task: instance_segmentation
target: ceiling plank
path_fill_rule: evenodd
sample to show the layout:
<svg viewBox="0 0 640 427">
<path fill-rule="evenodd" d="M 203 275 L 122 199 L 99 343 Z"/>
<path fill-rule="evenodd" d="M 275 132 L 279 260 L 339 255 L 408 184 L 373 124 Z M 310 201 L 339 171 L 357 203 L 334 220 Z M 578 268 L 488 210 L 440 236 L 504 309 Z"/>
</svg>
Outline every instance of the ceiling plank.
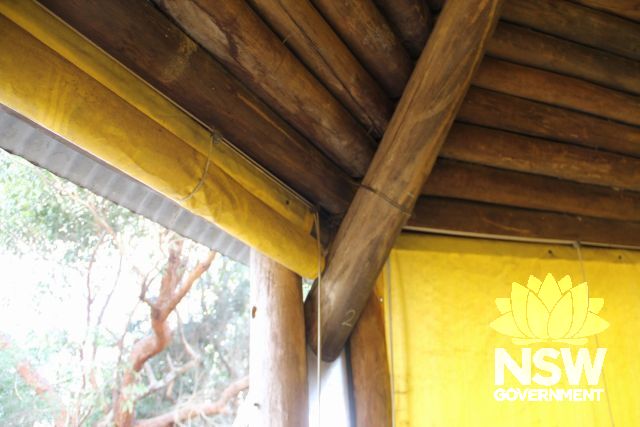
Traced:
<svg viewBox="0 0 640 427">
<path fill-rule="evenodd" d="M 573 182 L 550 177 L 506 170 L 444 159 L 439 159 L 423 188 L 422 195 L 455 198 L 532 209 L 542 210 L 626 221 L 640 221 L 640 192 L 614 190 L 607 187 Z"/>
<path fill-rule="evenodd" d="M 418 200 L 412 217 L 408 222 L 407 227 L 429 230 L 442 230 L 457 233 L 467 233 L 485 236 L 497 236 L 507 238 L 543 239 L 603 245 L 640 247 L 640 223 L 636 222 L 620 221 L 557 213 L 539 211 L 468 201 L 431 197 L 423 197 Z"/>
<path fill-rule="evenodd" d="M 640 61 L 636 61 L 611 53 L 596 49 L 512 24 L 501 22 L 496 28 L 494 35 L 488 45 L 487 50 L 488 55 L 525 65 L 531 66 L 591 81 L 611 88 L 636 94 L 640 94 Z"/>
<path fill-rule="evenodd" d="M 371 0 L 347 1 L 323 0 L 311 0 L 314 4 L 363 64 L 380 83 L 391 97 L 397 98 L 401 95 L 413 69 L 413 62 L 400 40 L 395 34 L 382 14 Z"/>
<path fill-rule="evenodd" d="M 640 159 L 594 149 L 542 139 L 494 129 L 460 123 L 455 123 L 450 131 L 447 139 L 440 152 L 441 157 L 505 169 L 542 175 L 578 182 L 636 191 L 640 191 Z"/>
<path fill-rule="evenodd" d="M 474 78 L 472 85 L 479 87 L 560 107 L 583 112 L 633 125 L 640 126 L 640 97 L 611 89 L 576 78 L 508 62 L 494 58 L 485 57 Z"/>
<path fill-rule="evenodd" d="M 218 2 L 203 0 L 154 0 L 157 4 L 176 20 L 181 27 L 219 60 L 239 79 L 306 137 L 335 161 L 353 177 L 359 178 L 363 176 L 373 155 L 374 141 L 347 111 L 292 53 L 250 7 L 243 1 L 228 1 Z"/>
<path fill-rule="evenodd" d="M 339 354 L 370 295 L 376 279 L 402 227 L 408 218 L 418 195 L 434 163 L 484 51 L 484 47 L 499 16 L 500 0 L 449 0 L 443 10 L 390 123 L 366 176 L 340 227 L 331 247 L 321 287 L 314 287 L 305 302 L 308 343 L 317 350 L 318 328 L 316 306 L 319 297 L 321 311 L 321 355 L 324 360 L 334 360 Z"/>
<path fill-rule="evenodd" d="M 473 87 L 468 91 L 458 116 L 458 121 L 516 132 L 534 136 L 558 140 L 599 149 L 631 155 L 640 156 L 640 128 L 610 121 L 592 116 L 484 89 Z"/>
<path fill-rule="evenodd" d="M 111 0 L 107 2 L 89 2 L 82 0 L 41 0 L 45 6 L 97 45 L 205 124 L 220 131 L 229 141 L 269 171 L 304 196 L 317 203 L 330 213 L 337 214 L 345 211 L 353 196 L 353 185 L 348 176 L 254 95 L 150 3 L 143 0 Z"/>
</svg>

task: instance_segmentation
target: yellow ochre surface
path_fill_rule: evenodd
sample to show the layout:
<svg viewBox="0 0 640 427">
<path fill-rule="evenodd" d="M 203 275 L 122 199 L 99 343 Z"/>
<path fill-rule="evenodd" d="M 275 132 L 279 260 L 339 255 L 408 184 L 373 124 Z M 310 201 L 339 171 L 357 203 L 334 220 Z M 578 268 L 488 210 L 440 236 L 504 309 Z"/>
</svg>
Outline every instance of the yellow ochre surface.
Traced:
<svg viewBox="0 0 640 427">
<path fill-rule="evenodd" d="M 31 0 L 8 0 L 0 3 L 0 50 L 0 103 L 182 204 L 191 211 L 213 222 L 229 233 L 305 277 L 317 276 L 318 260 L 317 243 L 311 235 L 313 223 L 313 211 L 292 193 L 277 183 L 225 143 L 211 144 L 212 133 L 110 57 Z M 208 158 L 208 173 L 203 177 Z M 194 191 L 202 177 L 202 184 Z"/>
<path fill-rule="evenodd" d="M 413 234 L 403 234 L 396 242 L 384 274 L 388 341 L 392 344 L 396 426 L 457 426 L 609 426 L 630 427 L 640 425 L 640 406 L 637 394 L 640 388 L 640 251 L 581 247 L 580 256 L 577 248 L 570 246 Z M 504 348 L 519 364 L 522 348 L 530 348 L 533 353 L 543 348 L 568 349 L 574 354 L 581 348 L 586 348 L 593 358 L 597 348 L 608 349 L 596 388 L 604 389 L 600 401 L 545 401 L 499 401 L 495 399 L 494 359 L 496 348 Z M 507 371 L 503 388 L 588 388 L 584 374 L 577 386 L 571 385 L 562 369 L 562 379 L 555 386 L 523 385 Z M 563 369 L 563 358 L 559 358 L 553 362 Z"/>
</svg>

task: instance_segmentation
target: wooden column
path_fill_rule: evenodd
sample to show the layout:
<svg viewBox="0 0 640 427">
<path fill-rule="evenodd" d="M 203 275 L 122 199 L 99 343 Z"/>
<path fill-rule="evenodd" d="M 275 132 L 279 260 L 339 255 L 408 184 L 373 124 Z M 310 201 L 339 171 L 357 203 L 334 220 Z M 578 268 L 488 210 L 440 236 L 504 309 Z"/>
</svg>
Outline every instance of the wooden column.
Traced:
<svg viewBox="0 0 640 427">
<path fill-rule="evenodd" d="M 391 384 L 387 354 L 385 335 L 384 312 L 382 304 L 376 292 L 372 292 L 350 338 L 350 357 L 354 400 L 356 427 L 392 426 Z"/>
<path fill-rule="evenodd" d="M 251 301 L 250 344 L 250 395 L 252 411 L 252 426 L 305 427 L 308 423 L 308 399 L 307 370 L 301 278 L 269 258 L 252 249 L 250 261 Z"/>
<path fill-rule="evenodd" d="M 334 360 L 340 352 L 368 299 L 377 276 L 397 236 L 409 216 L 462 101 L 474 72 L 484 53 L 484 47 L 499 16 L 500 0 L 450 0 L 446 4 L 387 129 L 370 167 L 340 227 L 330 251 L 319 295 L 318 288 L 314 288 L 306 302 L 307 338 L 312 347 L 316 345 L 318 328 L 316 313 L 317 298 L 320 297 L 321 319 L 322 359 L 329 361 Z"/>
</svg>

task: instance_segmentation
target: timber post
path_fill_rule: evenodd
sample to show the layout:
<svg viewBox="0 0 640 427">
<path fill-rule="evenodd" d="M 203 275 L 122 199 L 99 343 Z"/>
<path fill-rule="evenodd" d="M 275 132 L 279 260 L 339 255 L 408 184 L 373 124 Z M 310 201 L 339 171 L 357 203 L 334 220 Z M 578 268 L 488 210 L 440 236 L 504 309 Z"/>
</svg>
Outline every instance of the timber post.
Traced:
<svg viewBox="0 0 640 427">
<path fill-rule="evenodd" d="M 252 417 L 251 426 L 270 427 L 303 427 L 308 425 L 308 401 L 307 368 L 301 278 L 276 262 L 252 249 L 250 261 L 250 284 L 251 288 L 250 305 L 250 386 L 249 395 Z"/>
<path fill-rule="evenodd" d="M 355 417 L 355 427 L 386 426 L 392 426 L 392 403 L 391 383 L 387 353 L 385 331 L 384 312 L 382 304 L 376 292 L 372 292 L 350 338 L 349 346 Z"/>
</svg>

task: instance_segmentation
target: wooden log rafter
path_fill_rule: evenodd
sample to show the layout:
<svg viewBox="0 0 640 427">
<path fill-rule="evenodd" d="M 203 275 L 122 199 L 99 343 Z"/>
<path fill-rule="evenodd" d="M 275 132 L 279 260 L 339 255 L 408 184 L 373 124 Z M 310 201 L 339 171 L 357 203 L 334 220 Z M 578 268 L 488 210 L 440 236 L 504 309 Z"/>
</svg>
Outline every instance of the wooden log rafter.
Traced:
<svg viewBox="0 0 640 427">
<path fill-rule="evenodd" d="M 506 21 L 529 27 L 539 31 L 596 48 L 615 53 L 636 60 L 640 60 L 640 25 L 625 19 L 568 1 L 548 0 L 511 0 L 506 2 L 502 12 L 501 18 Z"/>
<path fill-rule="evenodd" d="M 598 185 L 590 185 L 544 176 L 506 170 L 443 159 L 439 159 L 422 191 L 423 195 L 463 199 L 525 208 L 628 221 L 640 221 L 640 193 L 616 190 Z"/>
<path fill-rule="evenodd" d="M 107 2 L 91 2 L 83 0 L 42 0 L 42 4 L 82 34 L 205 124 L 221 131 L 224 136 L 245 153 L 301 194 L 316 202 L 329 213 L 336 214 L 344 212 L 353 195 L 353 184 L 346 174 L 234 77 L 149 2 L 142 0 L 111 0 Z"/>
<path fill-rule="evenodd" d="M 440 230 L 484 236 L 501 236 L 507 238 L 515 238 L 553 240 L 568 242 L 577 242 L 608 246 L 613 245 L 640 248 L 640 222 L 635 222 L 611 220 L 559 213 L 526 209 L 453 199 L 430 197 L 421 197 L 416 205 L 412 217 L 407 224 L 410 228 L 433 230 Z"/>
<path fill-rule="evenodd" d="M 42 0 L 47 6 L 100 46 L 207 124 L 217 127 L 235 144 L 269 170 L 332 214 L 342 214 L 355 193 L 355 186 L 347 176 L 224 70 L 205 52 L 147 2 L 114 0 L 100 7 L 96 3 L 77 0 Z M 575 144 L 577 139 L 611 152 L 624 143 L 633 150 L 637 145 L 633 142 L 637 129 L 601 121 L 589 115 L 577 115 L 566 108 L 637 125 L 640 109 L 640 98 L 576 78 L 486 57 L 473 80 L 478 87 L 515 96 L 502 98 L 519 102 L 525 97 L 548 105 L 529 103 L 550 113 L 569 114 L 570 118 L 580 117 L 579 121 L 569 120 L 570 129 L 563 129 L 565 124 L 541 128 L 542 124 L 513 112 L 515 103 L 505 107 L 508 114 L 504 116 L 491 110 L 483 111 L 471 121 L 495 128 L 501 128 L 555 140 L 568 140 L 563 137 L 578 128 L 579 136 L 568 141 Z M 522 162 L 515 170 L 549 175 L 572 180 L 635 190 L 636 174 L 631 172 L 626 179 L 616 172 L 618 165 L 624 165 L 622 170 L 633 171 L 634 159 L 609 156 L 605 153 L 591 152 L 598 159 L 583 177 L 569 169 L 545 169 L 550 162 L 531 162 L 531 169 L 522 169 Z M 574 152 L 577 147 L 536 139 L 550 158 L 567 158 L 561 153 Z M 488 149 L 487 130 L 465 134 L 467 138 L 479 138 L 475 146 L 481 144 Z M 458 144 L 458 160 L 464 160 L 476 154 Z M 492 163 L 486 158 L 476 162 L 509 169 L 514 166 Z M 607 135 L 608 130 L 622 129 L 621 140 Z M 613 173 L 606 173 L 605 160 L 614 160 Z M 506 137 L 503 133 L 493 144 L 497 147 Z M 564 108 L 556 110 L 545 109 L 551 104 Z M 497 156 L 495 162 L 507 160 L 507 156 Z M 509 140 L 522 137 L 509 134 Z M 466 144 L 470 147 L 475 141 L 468 140 Z M 593 182 L 596 176 L 601 178 L 601 182 Z M 353 67 L 343 73 L 352 74 Z M 531 155 L 538 151 L 527 150 Z"/>
<path fill-rule="evenodd" d="M 558 178 L 578 182 L 635 191 L 640 191 L 640 159 L 585 147 L 557 142 L 494 129 L 460 123 L 455 123 L 450 132 L 447 139 L 440 152 L 441 157 L 505 169 Z"/>
<path fill-rule="evenodd" d="M 402 42 L 409 52 L 414 57 L 418 57 L 427 41 L 429 35 L 433 24 L 433 18 L 425 0 L 375 0 L 378 6 L 388 18 L 392 26 L 398 34 Z"/>
<path fill-rule="evenodd" d="M 309 139 L 353 177 L 362 177 L 372 157 L 374 141 L 347 111 L 292 53 L 244 1 L 178 0 L 153 0 L 189 34 L 228 68 L 246 85 L 289 121 L 295 128 Z"/>
<path fill-rule="evenodd" d="M 249 2 L 282 39 L 282 43 L 289 47 L 304 63 L 372 134 L 377 137 L 382 135 L 392 114 L 393 107 L 390 100 L 380 86 L 358 61 L 346 45 L 338 36 L 311 3 L 307 0 L 249 0 Z"/>
<path fill-rule="evenodd" d="M 576 0 L 572 1 L 544 0 L 511 0 L 506 3 L 501 16 L 502 20 L 527 27 L 568 40 L 640 61 L 640 26 L 637 22 L 633 22 L 631 17 L 635 12 L 635 20 L 640 22 L 640 7 L 636 0 Z M 444 0 L 429 0 L 436 9 L 440 8 Z"/>
<path fill-rule="evenodd" d="M 640 127 L 640 97 L 603 87 L 580 79 L 517 64 L 489 57 L 485 57 L 472 82 L 474 86 L 555 106 L 586 113 Z"/>
<path fill-rule="evenodd" d="M 413 63 L 407 51 L 400 40 L 392 30 L 385 18 L 372 0 L 346 1 L 324 0 L 312 0 L 314 4 L 362 63 L 381 84 L 392 98 L 397 98 L 402 94 L 413 68 Z"/>
<path fill-rule="evenodd" d="M 579 78 L 599 84 L 603 86 L 635 94 L 640 94 L 640 81 L 637 77 L 640 73 L 640 62 L 614 54 L 516 25 L 502 22 L 497 26 L 492 38 L 487 46 L 487 54 L 505 60 Z"/>
<path fill-rule="evenodd" d="M 320 298 L 321 340 L 321 355 L 324 360 L 334 360 L 344 345 L 368 298 L 376 279 L 397 235 L 408 218 L 420 191 L 433 165 L 484 51 L 484 47 L 499 17 L 500 0 L 473 1 L 469 0 L 452 0 L 447 3 L 421 56 L 365 177 L 340 227 L 330 250 L 321 288 L 314 287 L 305 303 L 308 342 L 315 348 L 318 334 L 316 311 L 317 298 Z"/>
<path fill-rule="evenodd" d="M 543 138 L 547 138 L 634 156 L 640 156 L 640 128 L 610 121 L 584 114 L 480 88 L 472 87 L 468 92 L 457 118 L 463 122 L 506 130 Z"/>
<path fill-rule="evenodd" d="M 640 6 L 636 0 L 573 0 L 586 6 L 601 10 L 621 16 L 634 21 L 640 22 Z"/>
</svg>

